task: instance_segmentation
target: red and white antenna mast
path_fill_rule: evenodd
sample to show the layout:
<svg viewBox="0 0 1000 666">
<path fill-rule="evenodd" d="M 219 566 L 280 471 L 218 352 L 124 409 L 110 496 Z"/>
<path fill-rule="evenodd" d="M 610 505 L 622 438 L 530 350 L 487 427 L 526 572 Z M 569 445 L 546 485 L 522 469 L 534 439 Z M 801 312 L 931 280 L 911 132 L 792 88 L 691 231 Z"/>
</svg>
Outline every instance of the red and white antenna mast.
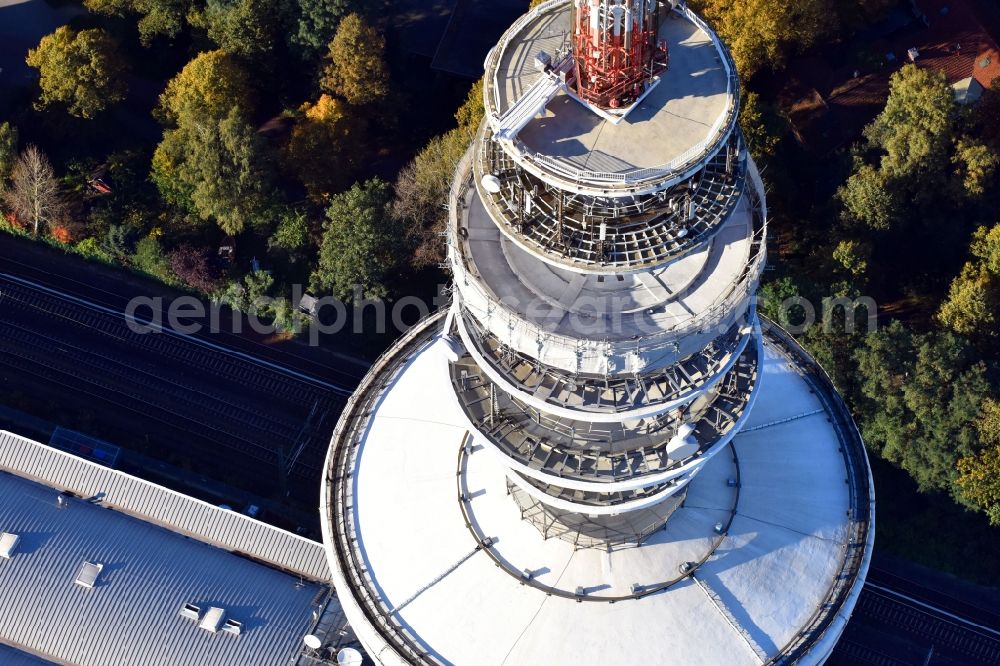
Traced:
<svg viewBox="0 0 1000 666">
<path fill-rule="evenodd" d="M 626 108 L 639 98 L 656 75 L 666 69 L 668 57 L 666 44 L 657 39 L 659 9 L 657 0 L 574 0 L 572 13 L 573 41 L 577 94 L 586 101 L 598 107 L 609 109 Z"/>
</svg>

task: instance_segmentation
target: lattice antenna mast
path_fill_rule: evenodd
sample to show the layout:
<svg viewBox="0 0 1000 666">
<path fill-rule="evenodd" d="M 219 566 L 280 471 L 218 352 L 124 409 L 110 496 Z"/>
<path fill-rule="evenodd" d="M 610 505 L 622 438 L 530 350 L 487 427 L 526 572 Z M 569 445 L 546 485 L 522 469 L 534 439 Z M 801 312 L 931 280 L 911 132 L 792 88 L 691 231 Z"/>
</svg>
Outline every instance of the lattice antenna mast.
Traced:
<svg viewBox="0 0 1000 666">
<path fill-rule="evenodd" d="M 667 68 L 668 56 L 666 43 L 657 39 L 659 24 L 659 4 L 657 0 L 574 0 L 572 13 L 573 41 L 577 93 L 583 99 L 596 106 L 608 109 L 626 108 L 640 97 L 655 76 Z"/>
</svg>

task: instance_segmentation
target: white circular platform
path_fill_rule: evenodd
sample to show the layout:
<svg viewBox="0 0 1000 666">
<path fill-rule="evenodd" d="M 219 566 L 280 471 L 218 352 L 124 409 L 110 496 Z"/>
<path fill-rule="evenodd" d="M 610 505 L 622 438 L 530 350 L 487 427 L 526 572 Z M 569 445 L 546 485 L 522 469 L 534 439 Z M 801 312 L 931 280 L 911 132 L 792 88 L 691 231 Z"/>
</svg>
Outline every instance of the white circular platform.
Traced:
<svg viewBox="0 0 1000 666">
<path fill-rule="evenodd" d="M 828 654 L 849 615 L 865 573 L 857 570 L 846 602 L 828 610 L 829 594 L 844 570 L 851 533 L 849 472 L 830 413 L 794 365 L 772 344 L 767 345 L 760 395 L 742 432 L 733 441 L 741 480 L 736 511 L 725 537 L 713 548 L 716 523 L 726 523 L 735 492 L 728 482 L 736 470 L 725 451 L 711 460 L 690 484 L 684 504 L 647 545 L 605 551 L 581 549 L 554 537 L 545 541 L 534 527 L 520 520 L 516 503 L 506 494 L 503 465 L 484 448 L 471 454 L 467 471 L 459 474 L 460 450 L 471 430 L 449 384 L 445 344 L 437 339 L 419 349 L 402 349 L 409 359 L 384 387 L 369 414 L 353 455 L 347 489 L 351 530 L 367 593 L 379 598 L 382 611 L 402 627 L 408 645 L 431 660 L 458 665 L 622 663 L 759 664 L 783 652 L 819 614 L 833 615 L 825 634 L 816 637 L 800 663 L 817 663 Z M 404 663 L 357 599 L 358 571 L 344 571 L 332 549 L 338 593 L 353 627 L 372 657 L 383 664 Z M 677 577 L 679 563 L 700 560 L 708 551 L 712 554 L 692 575 L 654 594 L 610 602 L 596 598 L 631 595 L 636 589 Z M 496 541 L 487 553 L 466 521 L 459 496 L 463 491 L 476 529 Z M 583 588 L 585 601 L 546 592 L 531 582 L 565 591 Z M 532 580 L 526 584 L 514 572 L 530 570 Z M 328 549 L 335 530 L 326 524 Z"/>
</svg>

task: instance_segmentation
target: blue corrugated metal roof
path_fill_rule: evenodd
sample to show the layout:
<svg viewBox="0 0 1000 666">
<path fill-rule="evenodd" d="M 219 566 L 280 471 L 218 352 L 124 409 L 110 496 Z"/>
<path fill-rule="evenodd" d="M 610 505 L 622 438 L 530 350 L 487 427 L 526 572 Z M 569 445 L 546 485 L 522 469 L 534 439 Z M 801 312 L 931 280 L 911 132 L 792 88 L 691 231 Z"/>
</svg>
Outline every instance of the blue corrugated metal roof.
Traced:
<svg viewBox="0 0 1000 666">
<path fill-rule="evenodd" d="M 239 553 L 315 581 L 329 582 L 330 576 L 323 545 L 243 515 L 182 494 L 5 431 L 0 431 L 0 469 L 60 490 L 67 490 L 83 498 L 100 496 L 102 506 L 110 507 L 218 547 Z"/>
<path fill-rule="evenodd" d="M 189 666 L 193 665 L 238 666 L 287 664 L 300 651 L 302 638 L 311 628 L 314 605 L 325 593 L 324 587 L 194 540 L 126 514 L 81 499 L 69 498 L 60 506 L 56 489 L 7 473 L 0 473 L 0 529 L 21 536 L 12 558 L 0 561 L 0 641 L 58 662 L 84 666 Z M 226 609 L 227 616 L 242 623 L 242 634 L 210 633 L 178 614 L 184 603 L 193 603 L 205 612 L 212 606 Z M 104 565 L 92 590 L 73 583 L 83 560 Z M 0 437 L 0 450 L 10 454 L 16 440 Z M 184 511 L 184 499 L 174 498 L 175 509 Z M 219 518 L 218 528 L 226 530 L 225 520 Z"/>
</svg>

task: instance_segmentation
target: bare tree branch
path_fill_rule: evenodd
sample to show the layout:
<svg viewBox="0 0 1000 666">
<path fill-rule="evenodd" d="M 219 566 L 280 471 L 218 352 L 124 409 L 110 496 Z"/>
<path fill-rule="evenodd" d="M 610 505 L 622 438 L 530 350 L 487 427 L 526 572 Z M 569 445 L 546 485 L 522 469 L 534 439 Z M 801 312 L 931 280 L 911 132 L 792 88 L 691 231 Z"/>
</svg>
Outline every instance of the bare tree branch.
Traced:
<svg viewBox="0 0 1000 666">
<path fill-rule="evenodd" d="M 37 236 L 41 227 L 55 222 L 65 213 L 66 205 L 50 162 L 43 152 L 34 145 L 29 145 L 20 155 L 12 171 L 10 187 L 3 193 L 4 202 L 11 208 L 18 218 L 32 226 L 33 234 Z"/>
</svg>

